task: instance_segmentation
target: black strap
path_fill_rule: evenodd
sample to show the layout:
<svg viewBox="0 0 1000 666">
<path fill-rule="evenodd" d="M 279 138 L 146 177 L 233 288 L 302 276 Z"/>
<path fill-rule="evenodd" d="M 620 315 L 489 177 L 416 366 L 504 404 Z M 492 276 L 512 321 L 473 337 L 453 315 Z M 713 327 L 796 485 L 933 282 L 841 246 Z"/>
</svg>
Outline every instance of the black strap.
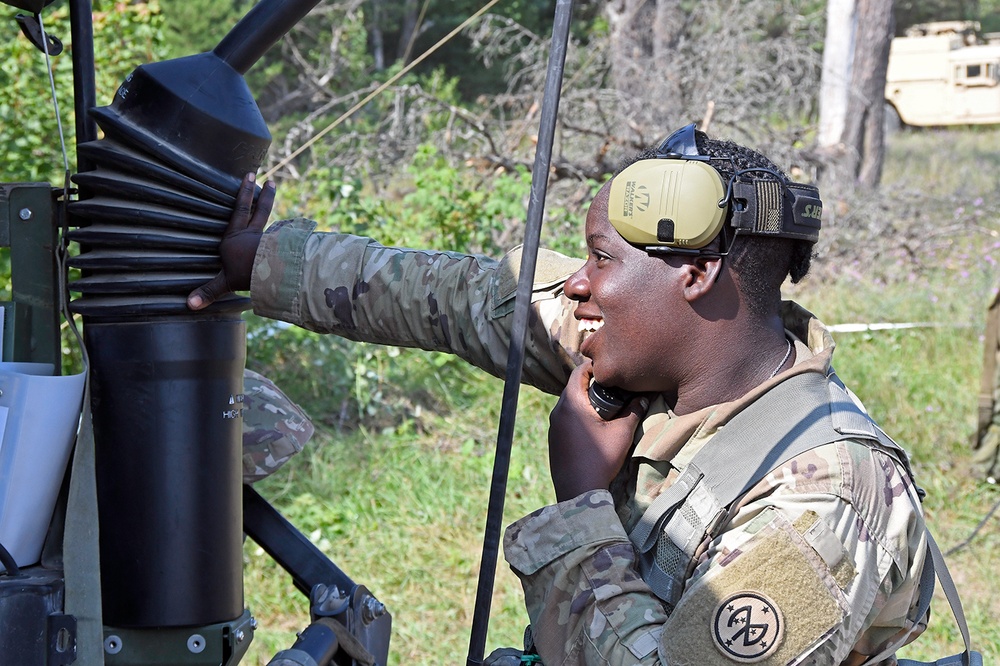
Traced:
<svg viewBox="0 0 1000 666">
<path fill-rule="evenodd" d="M 961 601 L 941 551 L 928 528 L 926 534 L 934 572 L 940 582 L 962 635 L 965 647 L 962 662 L 965 666 L 970 666 L 972 650 L 970 634 Z M 931 584 L 928 594 L 932 593 L 933 588 Z M 926 606 L 929 607 L 929 599 Z"/>
<path fill-rule="evenodd" d="M 982 666 L 982 655 L 972 649 L 970 634 L 961 601 L 945 561 L 944 556 L 928 528 L 926 532 L 928 554 L 920 580 L 920 593 L 916 618 L 920 619 L 926 616 L 933 593 L 935 574 L 940 582 L 962 635 L 965 647 L 964 652 L 939 659 L 933 662 L 923 662 L 905 659 L 898 660 L 898 666 Z M 865 664 L 875 663 L 892 653 L 908 640 L 904 639 L 900 644 L 893 646 L 874 658 L 867 660 Z"/>
</svg>

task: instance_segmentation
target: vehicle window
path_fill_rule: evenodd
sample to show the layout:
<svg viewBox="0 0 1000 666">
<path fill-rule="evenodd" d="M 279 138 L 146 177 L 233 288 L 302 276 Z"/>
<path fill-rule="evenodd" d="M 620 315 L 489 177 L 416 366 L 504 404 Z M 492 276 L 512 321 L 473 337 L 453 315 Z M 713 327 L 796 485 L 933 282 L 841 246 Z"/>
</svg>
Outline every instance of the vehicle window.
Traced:
<svg viewBox="0 0 1000 666">
<path fill-rule="evenodd" d="M 968 86 L 994 86 L 1000 78 L 996 63 L 980 63 L 962 65 L 956 66 L 956 84 Z"/>
</svg>

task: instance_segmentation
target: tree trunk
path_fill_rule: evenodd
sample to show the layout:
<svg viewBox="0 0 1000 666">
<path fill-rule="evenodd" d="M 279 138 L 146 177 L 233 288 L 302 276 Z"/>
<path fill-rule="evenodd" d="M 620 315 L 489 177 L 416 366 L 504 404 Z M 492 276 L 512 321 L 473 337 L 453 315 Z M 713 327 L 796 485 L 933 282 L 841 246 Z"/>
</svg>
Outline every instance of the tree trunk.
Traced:
<svg viewBox="0 0 1000 666">
<path fill-rule="evenodd" d="M 664 62 L 676 50 L 676 44 L 684 26 L 685 14 L 678 0 L 656 0 L 655 15 L 653 26 L 653 57 L 655 62 Z"/>
<path fill-rule="evenodd" d="M 864 189 L 874 189 L 880 181 L 884 156 L 884 94 L 890 43 L 894 33 L 892 0 L 858 0 L 856 42 L 852 67 L 851 85 L 842 143 L 845 147 L 843 174 L 851 178 L 856 185 Z"/>
<path fill-rule="evenodd" d="M 611 79 L 615 87 L 626 99 L 634 101 L 638 98 L 657 100 L 656 104 L 646 106 L 644 115 L 660 134 L 673 128 L 663 126 L 668 122 L 676 122 L 679 115 L 685 112 L 680 86 L 673 75 L 672 60 L 675 56 L 678 36 L 683 33 L 686 14 L 679 0 L 615 0 L 606 4 L 605 13 L 608 19 L 611 60 Z"/>
<path fill-rule="evenodd" d="M 817 140 L 820 150 L 828 154 L 833 154 L 843 135 L 848 102 L 848 96 L 853 56 L 855 25 L 855 0 L 828 0 L 826 18 L 827 22 L 823 50 L 822 74 L 819 101 L 819 124 Z"/>
<path fill-rule="evenodd" d="M 633 26 L 636 15 L 646 0 L 614 0 L 606 4 L 606 15 L 608 19 L 611 60 L 611 80 L 618 91 L 627 92 L 630 88 L 636 72 L 636 63 L 642 54 L 641 44 L 635 43 Z"/>
<path fill-rule="evenodd" d="M 376 71 L 382 71 L 386 68 L 383 30 L 382 23 L 384 15 L 382 4 L 382 0 L 371 0 L 372 8 L 372 16 L 370 32 L 370 37 L 373 60 L 374 67 Z"/>
<path fill-rule="evenodd" d="M 412 51 L 413 40 L 416 35 L 418 19 L 418 0 L 405 0 L 403 8 L 403 12 L 399 40 L 398 39 L 396 58 L 404 65 L 408 64 Z"/>
</svg>

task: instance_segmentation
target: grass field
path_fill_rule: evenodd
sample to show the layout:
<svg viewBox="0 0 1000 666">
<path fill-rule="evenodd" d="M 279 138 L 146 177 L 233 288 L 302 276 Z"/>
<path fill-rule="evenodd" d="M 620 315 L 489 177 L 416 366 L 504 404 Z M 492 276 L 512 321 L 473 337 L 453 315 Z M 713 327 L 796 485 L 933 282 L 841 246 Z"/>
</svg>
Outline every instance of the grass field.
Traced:
<svg viewBox="0 0 1000 666">
<path fill-rule="evenodd" d="M 787 292 L 829 324 L 907 322 L 927 324 L 913 328 L 837 334 L 837 369 L 885 429 L 911 452 L 918 483 L 928 491 L 924 511 L 944 551 L 964 542 L 1000 497 L 1000 491 L 970 475 L 969 462 L 981 364 L 984 310 L 999 279 L 1000 231 L 997 208 L 1000 130 L 966 130 L 902 133 L 891 140 L 881 199 L 858 203 L 825 202 L 836 214 L 817 261 L 815 275 Z M 393 613 L 392 664 L 465 664 L 502 386 L 502 382 L 451 363 L 427 374 L 449 388 L 447 397 L 390 427 L 364 428 L 342 433 L 323 425 L 307 450 L 257 487 L 357 582 L 367 585 Z M 251 541 L 245 547 L 247 605 L 261 623 L 245 664 L 265 664 L 276 651 L 289 646 L 308 619 L 307 605 L 281 570 Z M 947 558 L 963 598 L 975 644 L 989 663 L 1000 658 L 999 531 L 994 516 L 970 543 Z M 506 506 L 506 523 L 552 500 L 546 459 L 545 426 L 554 398 L 525 387 L 521 394 Z M 501 561 L 496 580 L 488 646 L 519 645 L 525 621 L 518 582 Z M 961 640 L 940 591 L 928 632 L 900 656 L 930 660 L 961 649 Z M 421 363 L 419 353 L 404 351 L 399 355 L 406 363 Z M 331 412 L 341 402 L 331 394 Z M 295 386 L 283 387 L 295 398 Z"/>
</svg>

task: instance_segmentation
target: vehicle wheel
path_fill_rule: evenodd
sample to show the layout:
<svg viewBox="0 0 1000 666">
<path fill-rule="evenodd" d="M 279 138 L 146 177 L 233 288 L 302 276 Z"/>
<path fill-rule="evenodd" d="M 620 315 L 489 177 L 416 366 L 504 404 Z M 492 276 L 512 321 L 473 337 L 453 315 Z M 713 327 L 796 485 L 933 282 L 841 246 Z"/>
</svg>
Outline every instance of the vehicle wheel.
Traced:
<svg viewBox="0 0 1000 666">
<path fill-rule="evenodd" d="M 884 116 L 883 125 L 884 135 L 888 137 L 898 133 L 902 130 L 903 124 L 899 115 L 893 105 L 886 103 L 884 106 Z"/>
</svg>

